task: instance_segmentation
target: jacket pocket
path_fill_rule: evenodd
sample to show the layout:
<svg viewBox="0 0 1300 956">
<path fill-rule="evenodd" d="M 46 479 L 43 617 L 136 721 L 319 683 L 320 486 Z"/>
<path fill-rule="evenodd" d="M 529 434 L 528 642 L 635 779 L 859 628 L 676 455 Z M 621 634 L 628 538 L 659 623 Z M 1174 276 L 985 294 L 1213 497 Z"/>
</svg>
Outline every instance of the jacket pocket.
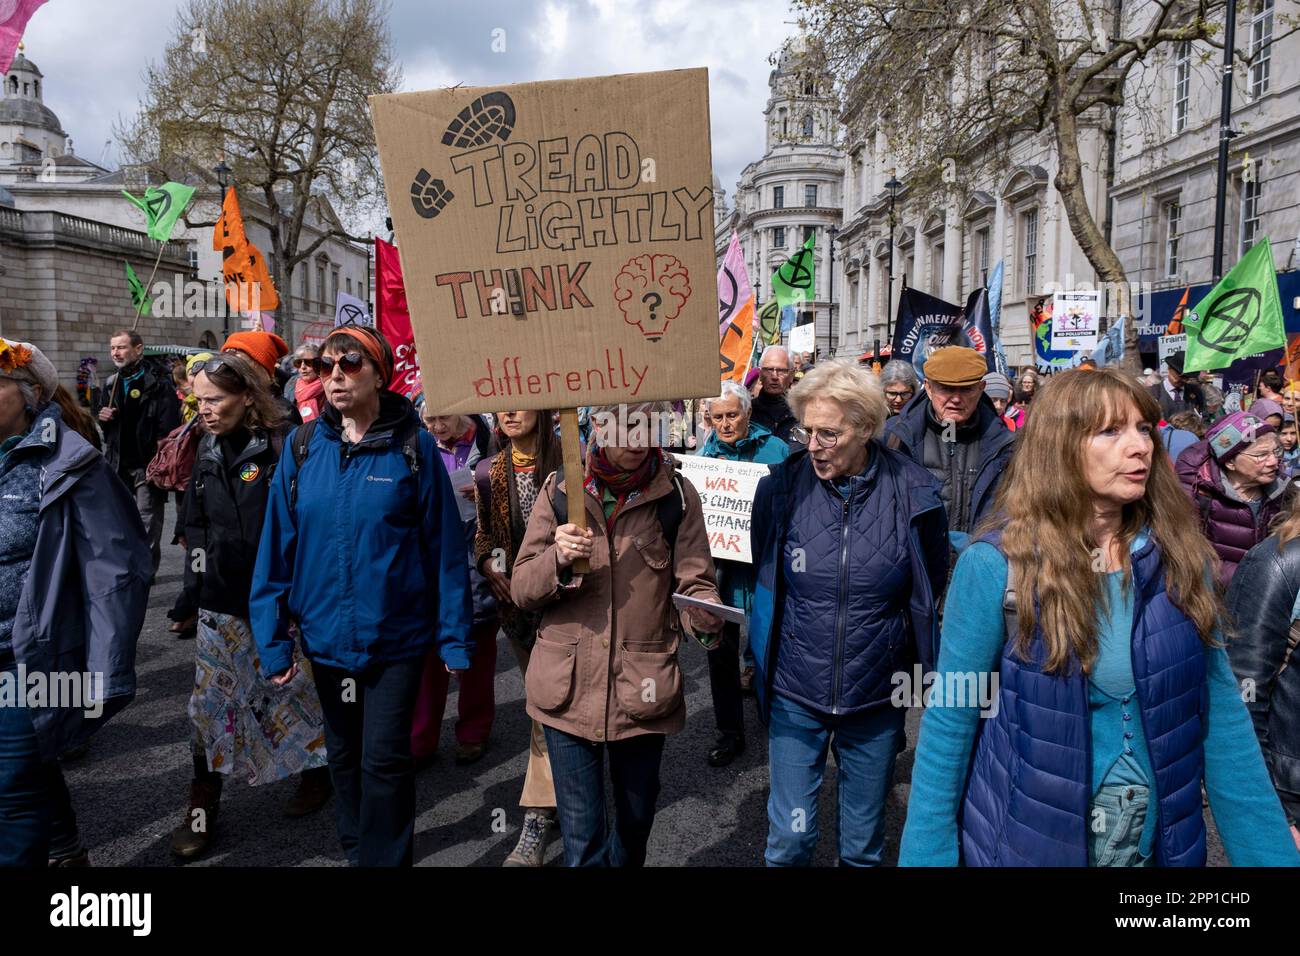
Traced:
<svg viewBox="0 0 1300 956">
<path fill-rule="evenodd" d="M 634 537 L 633 541 L 639 554 L 648 567 L 656 571 L 661 571 L 668 568 L 670 559 L 667 545 L 662 536 L 651 533 L 642 533 Z"/>
<path fill-rule="evenodd" d="M 541 710 L 554 711 L 564 707 L 569 701 L 572 695 L 579 638 L 577 634 L 558 633 L 553 629 L 544 629 L 536 638 L 529 661 L 525 681 L 526 698 Z"/>
<path fill-rule="evenodd" d="M 678 641 L 674 640 L 669 648 L 660 650 L 642 650 L 656 645 L 640 643 L 629 643 L 624 645 L 621 652 L 621 671 L 617 680 L 617 696 L 621 706 L 634 720 L 652 720 L 664 717 L 676 710 L 681 704 L 681 675 L 677 660 Z"/>
</svg>

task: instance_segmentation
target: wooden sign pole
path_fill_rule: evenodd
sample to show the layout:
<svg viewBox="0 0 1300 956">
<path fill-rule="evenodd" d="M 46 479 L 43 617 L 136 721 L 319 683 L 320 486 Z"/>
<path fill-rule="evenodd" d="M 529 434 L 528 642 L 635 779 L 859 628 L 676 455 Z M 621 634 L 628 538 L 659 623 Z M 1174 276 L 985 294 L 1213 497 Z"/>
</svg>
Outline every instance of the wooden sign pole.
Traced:
<svg viewBox="0 0 1300 956">
<path fill-rule="evenodd" d="M 568 521 L 581 529 L 588 527 L 585 506 L 584 472 L 580 452 L 580 436 L 577 408 L 560 410 L 560 422 L 566 497 L 568 502 Z M 581 575 L 589 572 L 589 562 L 585 559 L 577 559 L 572 564 L 573 573 Z"/>
</svg>

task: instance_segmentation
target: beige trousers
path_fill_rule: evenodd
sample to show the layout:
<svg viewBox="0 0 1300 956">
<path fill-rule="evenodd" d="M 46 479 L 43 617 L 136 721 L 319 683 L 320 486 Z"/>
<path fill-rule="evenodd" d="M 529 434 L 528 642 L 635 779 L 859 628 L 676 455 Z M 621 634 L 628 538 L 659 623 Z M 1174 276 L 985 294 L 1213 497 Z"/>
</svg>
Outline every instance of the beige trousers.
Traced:
<svg viewBox="0 0 1300 956">
<path fill-rule="evenodd" d="M 549 762 L 542 725 L 535 721 L 531 721 L 530 751 L 524 786 L 519 805 L 524 808 L 553 809 L 557 805 L 551 766 Z M 521 675 L 526 675 L 530 654 L 518 641 L 511 639 L 510 643 L 517 657 Z"/>
</svg>

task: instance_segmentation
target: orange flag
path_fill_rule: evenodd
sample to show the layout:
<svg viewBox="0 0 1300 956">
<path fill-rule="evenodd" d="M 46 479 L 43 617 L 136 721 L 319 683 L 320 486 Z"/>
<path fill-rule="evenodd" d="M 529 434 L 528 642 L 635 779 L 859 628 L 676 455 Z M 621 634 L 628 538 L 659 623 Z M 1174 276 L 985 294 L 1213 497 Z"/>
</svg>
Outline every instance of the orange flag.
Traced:
<svg viewBox="0 0 1300 956">
<path fill-rule="evenodd" d="M 1170 322 L 1167 327 L 1166 335 L 1182 334 L 1182 321 L 1187 310 L 1188 297 L 1190 289 L 1190 285 L 1185 290 Z"/>
<path fill-rule="evenodd" d="M 271 311 L 278 308 L 279 300 L 265 258 L 260 250 L 247 239 L 235 189 L 232 185 L 228 189 L 223 203 L 222 212 L 215 226 L 213 236 L 213 249 L 222 251 L 226 298 L 231 308 L 239 312 Z"/>
<path fill-rule="evenodd" d="M 751 295 L 732 321 L 727 324 L 722 331 L 720 346 L 720 376 L 722 381 L 731 381 L 743 385 L 744 378 L 748 371 L 753 351 L 755 306 L 754 297 Z"/>
</svg>

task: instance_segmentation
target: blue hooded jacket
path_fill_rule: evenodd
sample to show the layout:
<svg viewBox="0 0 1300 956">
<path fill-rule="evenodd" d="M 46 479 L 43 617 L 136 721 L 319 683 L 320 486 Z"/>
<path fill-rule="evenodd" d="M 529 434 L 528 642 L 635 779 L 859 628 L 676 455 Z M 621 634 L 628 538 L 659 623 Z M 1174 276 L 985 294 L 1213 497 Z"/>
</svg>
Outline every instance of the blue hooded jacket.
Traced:
<svg viewBox="0 0 1300 956">
<path fill-rule="evenodd" d="M 465 537 L 453 490 L 432 436 L 421 428 L 412 405 L 402 395 L 381 392 L 380 416 L 358 444 L 343 441 L 338 411 L 327 405 L 314 431 L 300 471 L 292 455 L 294 432 L 290 432 L 270 493 L 250 598 L 250 620 L 266 677 L 284 672 L 293 660 L 289 621 L 298 621 L 305 654 L 310 660 L 356 673 L 369 665 L 423 655 L 436 639 L 442 660 L 453 669 L 467 669 L 472 611 Z M 419 474 L 413 474 L 401 447 L 411 428 L 418 429 Z M 290 487 L 297 476 L 297 509 L 290 510 Z"/>
<path fill-rule="evenodd" d="M 819 712 L 845 715 L 889 702 L 893 675 L 918 661 L 931 670 L 938 653 L 937 609 L 947 575 L 946 517 L 935 480 L 926 470 L 873 440 L 866 473 L 851 477 L 845 497 L 815 475 L 806 449 L 791 455 L 758 484 L 750 531 L 757 576 L 749 636 L 756 663 L 756 689 L 760 715 L 766 721 L 772 694 L 778 691 Z M 801 576 L 792 582 L 787 565 Z"/>
</svg>

